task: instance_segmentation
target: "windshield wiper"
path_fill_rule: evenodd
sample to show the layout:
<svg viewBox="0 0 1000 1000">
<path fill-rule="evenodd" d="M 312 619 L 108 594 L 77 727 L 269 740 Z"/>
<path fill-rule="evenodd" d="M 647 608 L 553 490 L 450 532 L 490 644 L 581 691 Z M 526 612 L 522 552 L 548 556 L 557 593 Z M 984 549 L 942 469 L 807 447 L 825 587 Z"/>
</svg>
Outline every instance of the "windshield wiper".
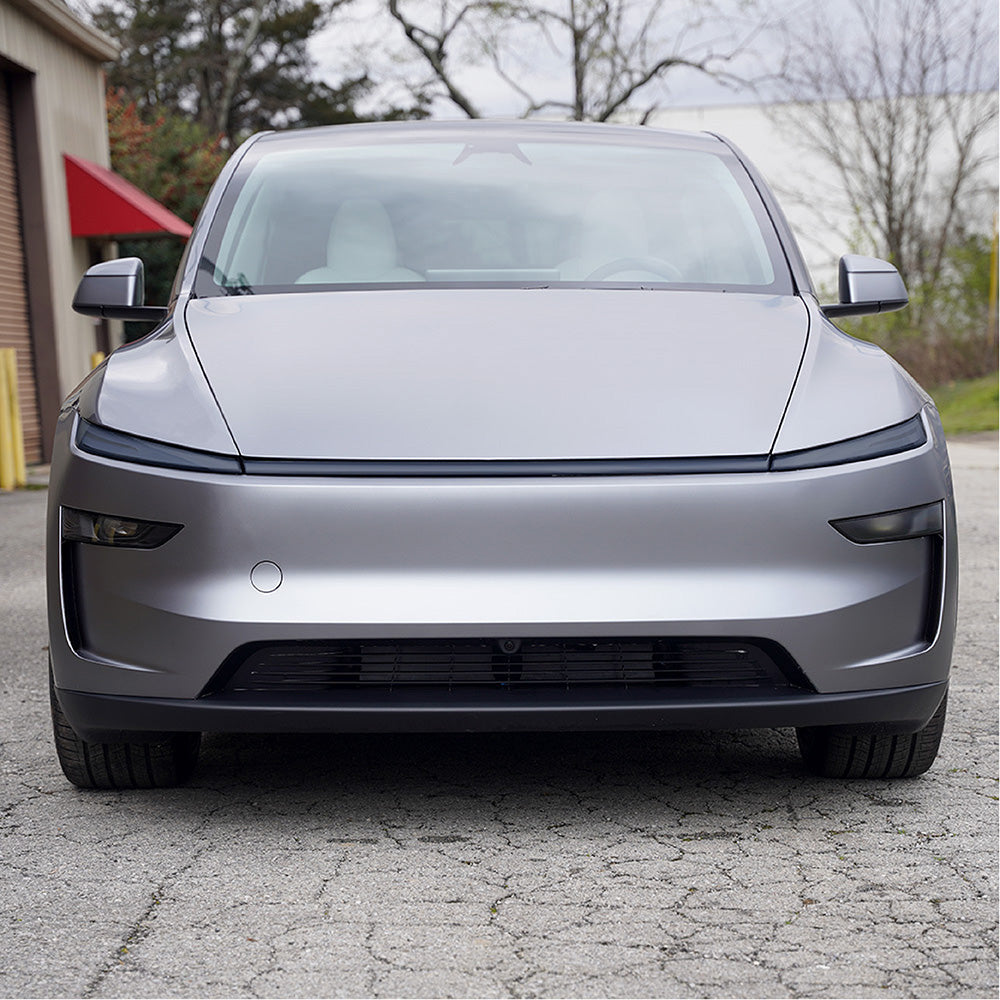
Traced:
<svg viewBox="0 0 1000 1000">
<path fill-rule="evenodd" d="M 237 274 L 232 282 L 227 278 L 220 286 L 227 296 L 234 295 L 250 295 L 254 294 L 254 290 L 245 274 L 241 272 Z"/>
</svg>

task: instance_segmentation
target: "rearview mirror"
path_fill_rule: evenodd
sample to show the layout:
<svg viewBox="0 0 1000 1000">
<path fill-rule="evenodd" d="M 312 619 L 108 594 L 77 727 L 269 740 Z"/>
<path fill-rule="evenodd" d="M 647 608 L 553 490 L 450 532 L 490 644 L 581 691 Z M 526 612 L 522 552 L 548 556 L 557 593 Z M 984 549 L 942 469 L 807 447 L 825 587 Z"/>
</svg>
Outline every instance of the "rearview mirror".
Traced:
<svg viewBox="0 0 1000 1000">
<path fill-rule="evenodd" d="M 144 305 L 144 269 L 142 261 L 134 256 L 96 264 L 88 269 L 79 283 L 72 305 L 75 311 L 84 315 L 100 318 L 128 320 L 158 321 L 164 318 L 167 312 L 166 307 L 153 307 Z"/>
<path fill-rule="evenodd" d="M 841 257 L 839 265 L 839 303 L 823 305 L 822 310 L 829 317 L 874 314 L 902 309 L 908 304 L 907 290 L 897 270 L 892 264 L 880 259 L 857 255 L 846 255 Z"/>
</svg>

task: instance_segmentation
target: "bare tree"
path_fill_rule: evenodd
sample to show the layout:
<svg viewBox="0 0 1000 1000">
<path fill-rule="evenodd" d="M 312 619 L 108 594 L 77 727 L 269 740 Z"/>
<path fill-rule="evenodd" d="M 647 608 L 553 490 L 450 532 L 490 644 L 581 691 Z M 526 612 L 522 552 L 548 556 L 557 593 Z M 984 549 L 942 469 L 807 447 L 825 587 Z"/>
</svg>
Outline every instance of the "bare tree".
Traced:
<svg viewBox="0 0 1000 1000">
<path fill-rule="evenodd" d="M 833 168 L 851 210 L 857 247 L 891 259 L 911 288 L 920 288 L 915 325 L 920 324 L 919 308 L 930 309 L 951 248 L 991 225 L 996 188 L 996 145 L 989 138 L 997 123 L 997 55 L 996 10 L 983 0 L 958 5 L 948 0 L 845 0 L 841 5 L 814 5 L 787 30 L 787 54 L 778 87 L 787 103 L 772 106 L 772 114 L 791 136 Z"/>
<path fill-rule="evenodd" d="M 430 21 L 419 24 L 410 11 L 404 9 L 399 0 L 389 0 L 389 12 L 402 28 L 410 44 L 431 71 L 431 80 L 424 83 L 419 89 L 421 94 L 426 96 L 430 86 L 435 82 L 442 86 L 449 100 L 470 118 L 482 117 L 474 102 L 458 83 L 452 63 L 450 47 L 466 25 L 475 19 L 489 14 L 492 4 L 478 1 L 456 4 L 446 0 L 441 0 Z"/>
<path fill-rule="evenodd" d="M 542 3 L 517 0 L 388 0 L 388 8 L 430 76 L 421 83 L 421 94 L 436 90 L 469 117 L 481 117 L 481 107 L 458 78 L 473 64 L 486 64 L 518 100 L 523 117 L 550 112 L 578 120 L 604 121 L 627 112 L 645 121 L 658 108 L 663 95 L 651 86 L 682 67 L 732 83 L 740 82 L 729 68 L 761 28 L 759 23 L 734 30 L 734 19 L 723 20 L 712 0 L 550 0 Z M 565 79 L 559 95 L 538 94 L 529 80 L 539 61 L 562 67 Z"/>
</svg>

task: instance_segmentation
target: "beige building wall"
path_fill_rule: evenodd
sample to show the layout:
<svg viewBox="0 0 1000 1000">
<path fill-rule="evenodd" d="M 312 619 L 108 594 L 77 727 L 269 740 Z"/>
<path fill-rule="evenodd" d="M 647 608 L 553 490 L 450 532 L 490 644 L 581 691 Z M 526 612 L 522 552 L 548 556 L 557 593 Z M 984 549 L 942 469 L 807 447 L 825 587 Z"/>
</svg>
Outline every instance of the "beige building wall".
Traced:
<svg viewBox="0 0 1000 1000">
<path fill-rule="evenodd" d="M 51 308 L 49 317 L 31 312 L 35 344 L 46 341 L 53 343 L 59 392 L 64 396 L 90 369 L 89 359 L 96 346 L 96 323 L 71 311 L 71 301 L 78 280 L 89 264 L 87 241 L 72 238 L 62 154 L 71 153 L 108 167 L 109 158 L 102 63 L 114 58 L 118 49 L 109 38 L 77 20 L 59 0 L 0 0 L 0 64 L 19 83 L 21 120 L 15 122 L 19 132 L 27 126 L 35 132 L 38 177 L 20 177 L 22 190 L 36 186 L 41 196 L 41 219 L 24 217 L 24 230 L 40 225 L 44 230 Z M 26 122 L 25 90 L 29 85 L 34 122 Z M 37 264 L 29 250 L 29 265 L 38 281 Z M 52 407 L 52 400 L 42 399 L 42 407 Z"/>
</svg>

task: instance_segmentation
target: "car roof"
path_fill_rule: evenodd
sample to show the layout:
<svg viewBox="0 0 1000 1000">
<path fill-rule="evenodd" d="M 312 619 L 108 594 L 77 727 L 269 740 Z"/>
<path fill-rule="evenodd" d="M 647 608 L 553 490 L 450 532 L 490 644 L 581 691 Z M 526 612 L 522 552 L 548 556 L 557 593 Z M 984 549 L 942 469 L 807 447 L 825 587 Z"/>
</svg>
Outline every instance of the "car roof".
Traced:
<svg viewBox="0 0 1000 1000">
<path fill-rule="evenodd" d="M 353 145 L 368 138 L 376 141 L 437 140 L 470 141 L 488 136 L 496 139 L 534 141 L 550 140 L 645 145 L 683 149 L 700 149 L 723 155 L 731 152 L 727 144 L 713 133 L 667 130 L 644 126 L 586 122 L 562 122 L 491 119 L 431 120 L 396 122 L 383 122 L 337 125 L 259 133 L 250 140 L 254 145 L 280 145 L 284 147 L 330 146 L 341 143 Z"/>
</svg>

